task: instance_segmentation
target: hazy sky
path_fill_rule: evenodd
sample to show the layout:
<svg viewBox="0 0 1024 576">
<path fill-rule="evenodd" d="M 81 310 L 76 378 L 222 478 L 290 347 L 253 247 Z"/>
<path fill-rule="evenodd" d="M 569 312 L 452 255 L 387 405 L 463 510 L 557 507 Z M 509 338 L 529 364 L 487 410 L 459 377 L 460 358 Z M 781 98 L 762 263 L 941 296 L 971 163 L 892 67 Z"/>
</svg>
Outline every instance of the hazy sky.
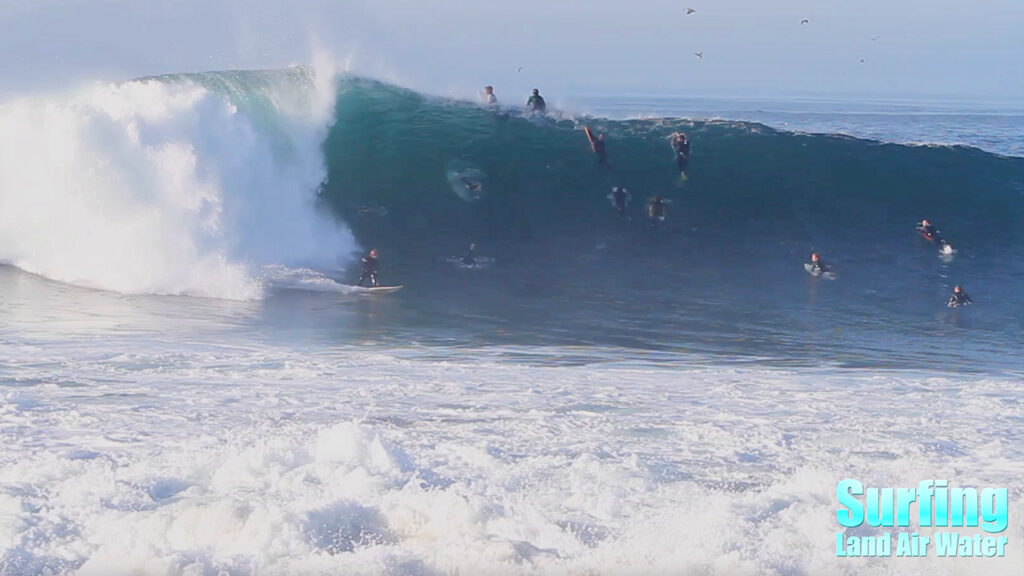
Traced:
<svg viewBox="0 0 1024 576">
<path fill-rule="evenodd" d="M 845 95 L 870 94 L 891 96 L 946 95 L 970 100 L 1024 98 L 1024 0 L 625 0 L 293 0 L 0 0 L 0 88 L 8 92 L 57 87 L 92 79 L 116 79 L 162 73 L 233 68 L 263 68 L 309 62 L 314 42 L 341 61 L 349 57 L 355 71 L 438 93 L 469 94 L 485 82 L 496 85 L 499 96 L 515 101 L 533 85 L 549 94 L 782 95 L 809 92 Z"/>
</svg>

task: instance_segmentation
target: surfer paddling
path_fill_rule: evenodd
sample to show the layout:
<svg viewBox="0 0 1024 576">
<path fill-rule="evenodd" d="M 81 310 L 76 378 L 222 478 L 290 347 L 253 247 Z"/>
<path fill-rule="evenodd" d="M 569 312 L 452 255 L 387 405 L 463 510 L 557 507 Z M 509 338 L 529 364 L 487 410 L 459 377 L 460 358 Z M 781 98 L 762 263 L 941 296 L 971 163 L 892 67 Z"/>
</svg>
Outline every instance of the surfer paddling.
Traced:
<svg viewBox="0 0 1024 576">
<path fill-rule="evenodd" d="M 926 239 L 930 241 L 935 242 L 939 249 L 944 254 L 953 254 L 953 249 L 946 240 L 942 238 L 936 227 L 927 219 L 923 219 L 917 226 L 918 232 Z"/>
</svg>

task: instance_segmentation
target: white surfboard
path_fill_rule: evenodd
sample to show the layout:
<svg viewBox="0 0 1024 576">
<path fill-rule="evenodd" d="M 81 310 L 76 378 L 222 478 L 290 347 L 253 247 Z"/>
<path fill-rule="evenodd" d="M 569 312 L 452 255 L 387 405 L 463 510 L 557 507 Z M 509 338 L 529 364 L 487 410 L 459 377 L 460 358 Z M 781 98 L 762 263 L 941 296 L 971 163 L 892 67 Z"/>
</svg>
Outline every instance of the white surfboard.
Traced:
<svg viewBox="0 0 1024 576">
<path fill-rule="evenodd" d="M 813 265 L 810 263 L 804 263 L 804 267 L 807 272 L 813 276 L 828 279 L 833 281 L 836 277 L 835 273 L 829 270 L 823 271 L 815 270 Z"/>
<path fill-rule="evenodd" d="M 370 287 L 362 289 L 367 293 L 375 295 L 388 294 L 393 293 L 398 291 L 404 287 L 404 285 L 398 285 L 396 286 L 386 286 Z"/>
</svg>

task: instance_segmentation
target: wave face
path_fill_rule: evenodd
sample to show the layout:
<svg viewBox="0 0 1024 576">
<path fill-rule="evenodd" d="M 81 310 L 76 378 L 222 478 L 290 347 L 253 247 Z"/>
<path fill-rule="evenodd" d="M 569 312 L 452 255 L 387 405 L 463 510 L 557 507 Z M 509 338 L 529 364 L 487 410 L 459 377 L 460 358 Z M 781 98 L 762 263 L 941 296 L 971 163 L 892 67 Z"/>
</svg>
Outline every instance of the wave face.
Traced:
<svg viewBox="0 0 1024 576">
<path fill-rule="evenodd" d="M 328 127 L 333 94 L 311 69 L 180 75 L 93 86 L 66 97 L 44 97 L 10 101 L 0 107 L 0 197 L 0 261 L 60 281 L 126 293 L 176 294 L 238 299 L 259 298 L 262 293 L 261 267 L 268 264 L 310 263 L 351 248 L 351 238 L 316 213 L 315 190 L 326 174 L 319 148 Z"/>
<path fill-rule="evenodd" d="M 409 249 L 428 247 L 427 238 L 449 236 L 508 242 L 582 235 L 600 236 L 608 227 L 611 208 L 605 196 L 615 184 L 632 190 L 634 217 L 641 216 L 640 206 L 649 195 L 660 194 L 672 200 L 670 218 L 713 231 L 718 242 L 733 239 L 769 241 L 778 236 L 813 239 L 831 237 L 837 242 L 862 240 L 867 236 L 906 236 L 907 229 L 924 216 L 943 225 L 945 231 L 966 245 L 991 246 L 1024 239 L 1020 208 L 1024 191 L 1024 159 L 1002 157 L 963 147 L 893 145 L 839 136 L 793 134 L 746 122 L 663 120 L 612 121 L 569 117 L 543 121 L 496 113 L 468 104 L 443 101 L 375 83 L 354 80 L 343 85 L 337 104 L 338 123 L 327 139 L 329 181 L 324 191 L 363 237 Z M 455 162 L 486 172 L 485 197 L 473 204 L 453 193 L 445 168 Z M 681 187 L 674 186 L 675 168 L 667 138 L 675 130 L 685 130 L 694 142 L 689 181 Z M 580 128 L 585 124 L 607 135 L 611 172 L 600 171 Z M 388 216 L 385 226 L 359 226 L 361 209 L 385 206 Z M 684 238 L 685 234 L 665 238 L 670 242 Z"/>
<path fill-rule="evenodd" d="M 267 286 L 343 293 L 356 276 L 334 277 L 331 271 L 361 248 L 381 248 L 383 281 L 412 287 L 401 295 L 408 315 L 395 314 L 396 329 L 439 331 L 468 343 L 527 344 L 587 344 L 760 354 L 800 357 L 817 354 L 846 358 L 857 347 L 872 364 L 913 365 L 907 354 L 955 356 L 967 363 L 1024 362 L 1005 342 L 1024 337 L 1024 259 L 1015 247 L 1024 243 L 1024 160 L 962 147 L 889 144 L 846 137 L 782 132 L 755 123 L 672 119 L 615 121 L 554 114 L 548 118 L 526 118 L 517 110 L 490 110 L 360 79 L 341 79 L 298 68 L 271 72 L 226 72 L 159 77 L 88 88 L 68 97 L 24 99 L 0 105 L 0 157 L 0 261 L 51 279 L 126 293 L 182 294 L 237 299 L 260 298 Z M 693 146 L 689 180 L 679 184 L 667 136 L 678 129 L 689 133 Z M 958 253 L 944 260 L 912 228 L 923 217 L 936 222 Z M 801 267 L 811 250 L 821 251 L 839 274 L 834 284 L 814 283 Z M 940 316 L 953 284 L 963 284 L 978 304 L 966 315 Z M 600 168 L 583 135 L 584 124 L 607 136 L 611 171 Z M 652 230 L 642 208 L 653 193 L 670 199 L 667 221 Z M 605 195 L 617 184 L 632 191 L 627 220 L 618 218 Z M 458 261 L 472 241 L 488 265 L 467 271 Z M 934 339 L 967 326 L 978 329 L 968 338 Z"/>
<path fill-rule="evenodd" d="M 403 303 L 423 299 L 413 320 L 470 334 L 465 343 L 601 345 L 736 354 L 878 366 L 932 366 L 937 358 L 966 369 L 1001 366 L 1019 369 L 1024 358 L 1006 343 L 1024 338 L 1024 259 L 1016 248 L 1024 244 L 1024 160 L 964 147 L 890 144 L 847 137 L 781 132 L 755 123 L 666 119 L 616 121 L 556 115 L 553 119 L 530 119 L 513 110 L 497 112 L 366 81 L 343 81 L 336 102 L 336 123 L 324 143 L 329 173 L 321 194 L 349 224 L 362 246 L 382 249 L 382 281 L 416 286 L 403 293 Z M 668 135 L 677 130 L 687 131 L 693 144 L 689 180 L 679 186 Z M 934 221 L 958 252 L 946 259 L 914 232 L 914 224 L 924 217 Z M 820 251 L 839 274 L 835 282 L 813 280 L 801 266 L 812 250 Z M 582 132 L 583 124 L 607 135 L 611 171 L 601 170 Z M 670 199 L 667 221 L 652 230 L 642 208 L 653 193 Z M 466 271 L 453 264 L 471 242 L 494 262 L 485 270 Z M 628 220 L 617 217 L 606 196 L 615 185 L 628 187 L 633 197 Z M 977 304 L 961 315 L 944 306 L 955 284 L 963 284 Z M 484 185 L 479 195 L 466 194 L 452 174 L 472 170 Z"/>
</svg>

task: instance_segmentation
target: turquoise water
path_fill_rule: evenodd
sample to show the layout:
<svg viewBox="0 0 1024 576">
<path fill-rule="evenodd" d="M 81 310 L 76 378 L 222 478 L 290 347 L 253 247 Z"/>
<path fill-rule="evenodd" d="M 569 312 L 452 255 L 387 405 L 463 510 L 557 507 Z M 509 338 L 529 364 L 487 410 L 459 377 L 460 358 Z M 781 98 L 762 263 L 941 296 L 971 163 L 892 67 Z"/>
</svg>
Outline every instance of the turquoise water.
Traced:
<svg viewBox="0 0 1024 576">
<path fill-rule="evenodd" d="M 624 97 L 539 118 L 432 97 L 365 80 L 321 78 L 307 69 L 174 76 L 94 87 L 60 97 L 37 95 L 0 104 L 0 130 L 19 135 L 0 150 L 0 487 L 0 574 L 782 574 L 1017 574 L 1024 527 L 1021 438 L 1022 310 L 1024 159 L 1012 157 L 1015 129 L 995 111 L 968 129 L 978 110 L 962 111 L 960 146 L 898 144 L 929 139 L 947 129 L 935 117 L 833 102 L 758 104 L 748 117 L 739 103 L 675 100 L 658 103 L 666 118 L 644 118 L 648 104 Z M 881 487 L 915 486 L 926 478 L 947 479 L 953 486 L 1008 486 L 1011 495 L 1006 559 L 836 559 L 836 482 L 850 477 Z M 405 287 L 382 298 L 356 290 L 357 258 L 372 246 L 380 249 L 383 282 Z M 666 135 L 684 129 L 694 143 L 688 181 L 678 181 Z M 924 216 L 934 221 L 958 251 L 944 258 L 913 229 Z M 581 132 L 586 124 L 607 135 L 611 172 L 600 169 Z M 821 251 L 837 273 L 835 281 L 812 278 L 801 267 L 811 250 Z M 651 227 L 642 205 L 654 193 L 670 199 L 666 221 Z M 451 172 L 470 171 L 483 187 L 479 199 L 453 187 Z M 626 186 L 634 198 L 621 218 L 606 197 L 612 186 Z M 976 304 L 950 311 L 944 301 L 959 282 Z M 477 243 L 478 267 L 460 264 L 470 242 Z"/>
</svg>

